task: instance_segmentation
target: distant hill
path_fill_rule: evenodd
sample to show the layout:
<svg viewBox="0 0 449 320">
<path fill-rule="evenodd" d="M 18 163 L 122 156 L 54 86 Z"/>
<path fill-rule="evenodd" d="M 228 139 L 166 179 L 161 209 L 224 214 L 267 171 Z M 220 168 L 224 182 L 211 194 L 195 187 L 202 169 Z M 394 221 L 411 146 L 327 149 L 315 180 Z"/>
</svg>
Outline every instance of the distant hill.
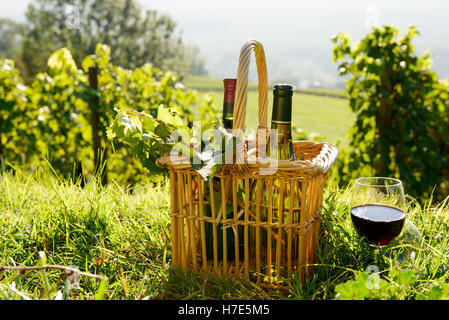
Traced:
<svg viewBox="0 0 449 320">
<path fill-rule="evenodd" d="M 349 140 L 347 134 L 348 130 L 355 120 L 355 114 L 350 111 L 349 102 L 345 97 L 344 92 L 338 89 L 300 89 L 295 91 L 293 98 L 293 107 L 292 120 L 296 128 L 299 128 L 310 134 L 315 135 L 317 133 L 326 141 L 333 143 L 340 142 L 342 147 L 348 146 Z M 182 82 L 186 87 L 197 90 L 200 102 L 206 94 L 211 95 L 220 107 L 223 100 L 223 84 L 222 79 L 217 78 L 199 77 L 191 77 Z M 256 128 L 258 119 L 257 112 L 258 100 L 257 83 L 251 81 L 248 85 L 248 94 L 246 124 L 246 128 Z M 269 101 L 268 111 L 271 118 L 272 96 L 272 92 L 270 88 L 268 96 Z M 195 119 L 199 121 L 199 116 L 194 110 Z"/>
<path fill-rule="evenodd" d="M 223 90 L 223 80 L 219 78 L 215 78 L 206 76 L 190 76 L 181 83 L 188 88 L 194 89 L 199 91 L 206 92 L 215 91 L 221 93 Z M 345 99 L 347 98 L 343 90 L 334 88 L 295 88 L 295 92 L 305 94 L 338 98 Z M 256 82 L 248 82 L 248 91 L 256 91 L 258 86 Z M 269 86 L 271 91 L 273 85 L 277 81 L 273 81 Z"/>
</svg>

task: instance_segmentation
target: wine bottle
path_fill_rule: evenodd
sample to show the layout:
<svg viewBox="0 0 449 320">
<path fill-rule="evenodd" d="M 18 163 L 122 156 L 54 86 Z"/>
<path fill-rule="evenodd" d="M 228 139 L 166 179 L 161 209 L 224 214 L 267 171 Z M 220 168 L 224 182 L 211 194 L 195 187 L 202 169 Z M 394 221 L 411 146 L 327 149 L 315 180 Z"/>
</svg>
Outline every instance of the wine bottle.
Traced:
<svg viewBox="0 0 449 320">
<path fill-rule="evenodd" d="M 250 201 L 253 217 L 256 216 L 258 205 L 259 203 L 260 217 L 261 221 L 275 223 L 295 223 L 299 221 L 299 214 L 300 206 L 298 193 L 300 192 L 300 183 L 292 180 L 288 181 L 275 178 L 271 180 L 263 178 L 252 181 Z M 293 86 L 286 84 L 275 84 L 273 91 L 273 104 L 270 137 L 266 149 L 266 155 L 269 159 L 276 160 L 286 160 L 295 161 L 295 155 L 293 147 L 291 123 L 292 117 L 292 104 Z M 285 244 L 288 236 L 288 232 L 282 228 L 273 228 L 268 232 L 266 228 L 261 228 L 259 237 L 260 245 L 266 248 L 270 247 L 275 249 L 269 251 L 275 256 L 270 257 L 271 264 L 276 260 L 285 259 L 286 248 Z M 254 257 L 256 248 L 256 228 L 252 227 L 249 232 L 250 250 L 250 256 Z M 268 207 L 271 194 L 271 200 L 272 210 L 271 221 L 268 221 Z M 296 234 L 292 232 L 292 243 L 296 243 Z M 296 256 L 297 250 L 292 247 L 292 257 Z M 288 209 L 293 206 L 293 217 L 288 217 L 291 211 Z M 278 212 L 280 207 L 284 208 L 282 212 Z M 283 199 L 283 205 L 280 206 L 281 199 Z"/>
<path fill-rule="evenodd" d="M 233 78 L 223 79 L 224 89 L 224 93 L 222 117 L 223 126 L 228 132 L 232 133 L 233 121 L 233 113 L 235 98 L 236 83 L 237 79 Z M 209 182 L 213 184 L 214 194 L 215 212 L 217 215 L 220 210 L 222 199 L 222 192 L 229 199 L 226 204 L 225 213 L 221 218 L 232 219 L 234 215 L 232 204 L 232 183 L 228 183 L 231 181 L 226 181 L 225 186 L 225 190 L 222 190 L 221 178 L 215 177 Z M 227 260 L 234 260 L 235 256 L 235 248 L 234 246 L 235 240 L 233 228 L 230 227 L 226 228 Z M 208 259 L 213 259 L 213 231 L 214 225 L 211 223 L 207 223 L 206 228 L 206 251 Z M 218 260 L 223 260 L 223 233 L 224 229 L 222 224 L 218 224 L 216 229 L 217 247 L 217 256 Z M 213 215 L 209 204 L 206 208 L 206 215 L 211 216 Z M 243 235 L 239 240 L 239 243 L 242 242 L 241 246 L 243 246 Z M 222 147 L 224 152 L 225 143 L 223 139 Z M 210 199 L 210 193 L 206 196 Z"/>
</svg>

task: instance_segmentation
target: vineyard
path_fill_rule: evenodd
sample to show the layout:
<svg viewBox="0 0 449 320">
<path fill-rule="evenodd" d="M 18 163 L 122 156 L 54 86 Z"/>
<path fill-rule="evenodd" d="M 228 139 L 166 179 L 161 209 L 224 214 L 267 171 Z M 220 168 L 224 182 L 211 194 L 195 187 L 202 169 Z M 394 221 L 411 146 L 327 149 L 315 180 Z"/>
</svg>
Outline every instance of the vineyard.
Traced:
<svg viewBox="0 0 449 320">
<path fill-rule="evenodd" d="M 120 185 L 132 185 L 153 179 L 148 173 L 158 172 L 154 163 L 142 166 L 142 161 L 135 161 L 140 151 L 123 147 L 123 144 L 111 142 L 107 136 L 107 130 L 121 109 L 132 109 L 136 112 L 142 112 L 161 121 L 162 114 L 157 111 L 167 109 L 177 114 L 186 129 L 192 128 L 194 120 L 205 124 L 219 119 L 221 95 L 217 82 L 212 79 L 206 79 L 210 86 L 206 89 L 204 79 L 188 84 L 198 90 L 189 89 L 179 81 L 174 73 L 161 71 L 148 64 L 130 71 L 110 63 L 110 48 L 98 43 L 95 55 L 86 56 L 80 68 L 76 65 L 69 50 L 63 48 L 53 53 L 48 61 L 49 73 L 38 73 L 30 85 L 25 85 L 12 60 L 1 60 L 1 80 L 5 84 L 1 92 L 1 104 L 7 107 L 3 110 L 0 125 L 1 130 L 0 159 L 3 172 L 7 167 L 33 168 L 39 165 L 49 166 L 53 172 L 62 177 L 83 181 L 87 178 L 100 174 L 104 185 L 113 180 Z M 309 137 L 303 128 L 316 128 L 318 123 L 315 118 L 330 111 L 328 130 L 325 124 L 321 126 L 322 132 L 332 134 L 333 143 L 341 141 L 347 143 L 345 133 L 349 126 L 351 117 L 344 100 L 328 98 L 320 92 L 312 97 L 300 95 L 296 123 L 296 138 L 303 139 Z M 251 89 L 255 85 L 250 85 L 250 113 L 255 114 L 257 92 Z M 310 130 L 312 139 L 321 140 L 326 137 Z M 322 110 L 312 117 L 310 105 Z M 248 128 L 256 118 L 250 114 Z"/>
<path fill-rule="evenodd" d="M 53 53 L 48 61 L 49 73 L 38 73 L 30 85 L 25 85 L 12 60 L 0 60 L 0 80 L 3 85 L 0 89 L 0 103 L 3 107 L 0 116 L 0 155 L 2 171 L 9 167 L 35 167 L 44 160 L 57 175 L 75 180 L 84 179 L 101 171 L 104 183 L 113 179 L 120 184 L 133 184 L 146 179 L 139 162 L 134 161 L 127 150 L 117 145 L 111 145 L 106 136 L 106 130 L 119 109 L 130 106 L 137 111 L 145 112 L 156 117 L 160 104 L 181 116 L 188 123 L 192 121 L 191 107 L 197 103 L 197 95 L 191 90 L 186 90 L 173 73 L 160 71 L 148 64 L 133 70 L 127 70 L 110 63 L 110 48 L 98 43 L 95 55 L 88 56 L 83 60 L 81 69 L 75 64 L 69 51 L 64 48 Z M 215 108 L 213 99 L 209 99 L 202 103 L 202 109 L 207 114 L 208 109 Z"/>
</svg>

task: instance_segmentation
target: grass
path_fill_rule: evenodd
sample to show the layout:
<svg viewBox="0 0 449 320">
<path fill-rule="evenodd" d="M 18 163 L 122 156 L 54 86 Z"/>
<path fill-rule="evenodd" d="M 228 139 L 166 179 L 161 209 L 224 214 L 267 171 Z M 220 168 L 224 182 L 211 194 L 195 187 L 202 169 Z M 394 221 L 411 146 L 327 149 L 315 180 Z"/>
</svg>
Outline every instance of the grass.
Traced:
<svg viewBox="0 0 449 320">
<path fill-rule="evenodd" d="M 138 186 L 132 192 L 116 185 L 102 187 L 93 180 L 82 189 L 77 183 L 61 181 L 40 170 L 31 174 L 7 173 L 0 175 L 0 266 L 40 266 L 40 253 L 45 252 L 48 265 L 73 266 L 84 272 L 107 277 L 107 287 L 104 294 L 105 299 L 183 298 L 200 296 L 247 297 L 260 297 L 261 291 L 253 291 L 251 283 L 238 285 L 228 279 L 217 279 L 203 275 L 183 274 L 169 268 L 171 254 L 169 224 L 169 194 L 165 177 L 152 185 Z M 0 299 L 21 299 L 12 289 L 20 283 L 21 295 L 31 299 L 54 298 L 67 286 L 66 279 L 61 278 L 61 270 L 47 270 L 46 274 L 51 290 L 45 290 L 46 283 L 42 281 L 41 272 L 33 271 L 22 272 L 14 270 L 0 273 Z M 71 299 L 94 299 L 101 287 L 98 279 L 81 276 L 78 289 L 71 290 L 67 297 Z M 204 281 L 208 282 L 207 288 L 203 287 Z"/>
<path fill-rule="evenodd" d="M 356 117 L 349 109 L 348 100 L 342 98 L 343 94 L 342 91 L 331 89 L 309 89 L 302 92 L 295 92 L 293 96 L 293 105 L 292 122 L 297 128 L 301 128 L 311 135 L 312 132 L 317 133 L 323 137 L 324 141 L 335 144 L 339 142 L 342 147 L 348 146 L 349 142 L 347 131 L 355 121 Z M 222 105 L 223 95 L 223 89 L 222 80 L 218 79 L 202 77 L 191 77 L 183 83 L 188 87 L 198 91 L 199 100 L 201 101 L 206 94 L 212 95 L 218 105 Z M 258 110 L 258 101 L 257 84 L 250 83 L 248 87 L 248 95 L 246 121 L 246 128 L 256 129 L 258 122 L 257 114 Z M 271 89 L 268 96 L 269 105 L 268 116 L 268 123 L 271 118 L 272 94 Z"/>
<path fill-rule="evenodd" d="M 108 281 L 81 275 L 78 287 L 71 287 L 63 272 L 53 269 L 33 271 L 4 270 L 0 275 L 0 299 L 52 299 L 56 298 L 81 299 L 327 299 L 359 297 L 367 292 L 375 298 L 392 299 L 440 298 L 449 297 L 449 290 L 446 286 L 449 268 L 449 236 L 448 205 L 444 203 L 436 207 L 422 206 L 412 201 L 408 217 L 422 233 L 422 240 L 414 258 L 401 265 L 385 258 L 381 261 L 375 259 L 371 248 L 356 235 L 349 217 L 349 190 L 336 190 L 330 186 L 326 191 L 323 207 L 321 235 L 311 278 L 303 286 L 294 276 L 287 280 L 287 290 L 264 290 L 244 280 L 237 281 L 202 273 L 186 272 L 170 268 L 171 255 L 168 183 L 164 177 L 150 185 L 139 186 L 132 191 L 116 185 L 102 187 L 92 180 L 83 188 L 73 182 L 59 180 L 42 170 L 30 173 L 8 172 L 0 175 L 0 266 L 38 266 L 42 264 L 42 251 L 46 257 L 46 264 L 69 267 L 73 266 L 88 274 L 105 276 Z M 379 267 L 383 288 L 377 297 L 375 289 L 366 291 L 366 285 L 360 279 L 366 279 L 366 268 L 374 264 Z M 407 279 L 412 282 L 404 286 L 398 279 Z M 414 272 L 413 278 L 406 276 L 410 270 Z"/>
</svg>

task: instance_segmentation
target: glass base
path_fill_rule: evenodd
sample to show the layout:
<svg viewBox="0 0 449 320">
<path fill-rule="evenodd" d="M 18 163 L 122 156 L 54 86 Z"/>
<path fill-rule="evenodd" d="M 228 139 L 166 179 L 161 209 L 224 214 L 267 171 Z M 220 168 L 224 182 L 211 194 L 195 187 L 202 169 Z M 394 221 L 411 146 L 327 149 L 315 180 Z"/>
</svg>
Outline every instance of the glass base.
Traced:
<svg viewBox="0 0 449 320">
<path fill-rule="evenodd" d="M 384 257 L 391 259 L 395 259 L 400 264 L 413 260 L 416 254 L 416 248 L 420 248 L 421 238 L 421 233 L 417 228 L 410 220 L 406 219 L 403 229 L 400 235 L 394 240 L 389 244 L 382 249 L 382 253 Z"/>
</svg>

